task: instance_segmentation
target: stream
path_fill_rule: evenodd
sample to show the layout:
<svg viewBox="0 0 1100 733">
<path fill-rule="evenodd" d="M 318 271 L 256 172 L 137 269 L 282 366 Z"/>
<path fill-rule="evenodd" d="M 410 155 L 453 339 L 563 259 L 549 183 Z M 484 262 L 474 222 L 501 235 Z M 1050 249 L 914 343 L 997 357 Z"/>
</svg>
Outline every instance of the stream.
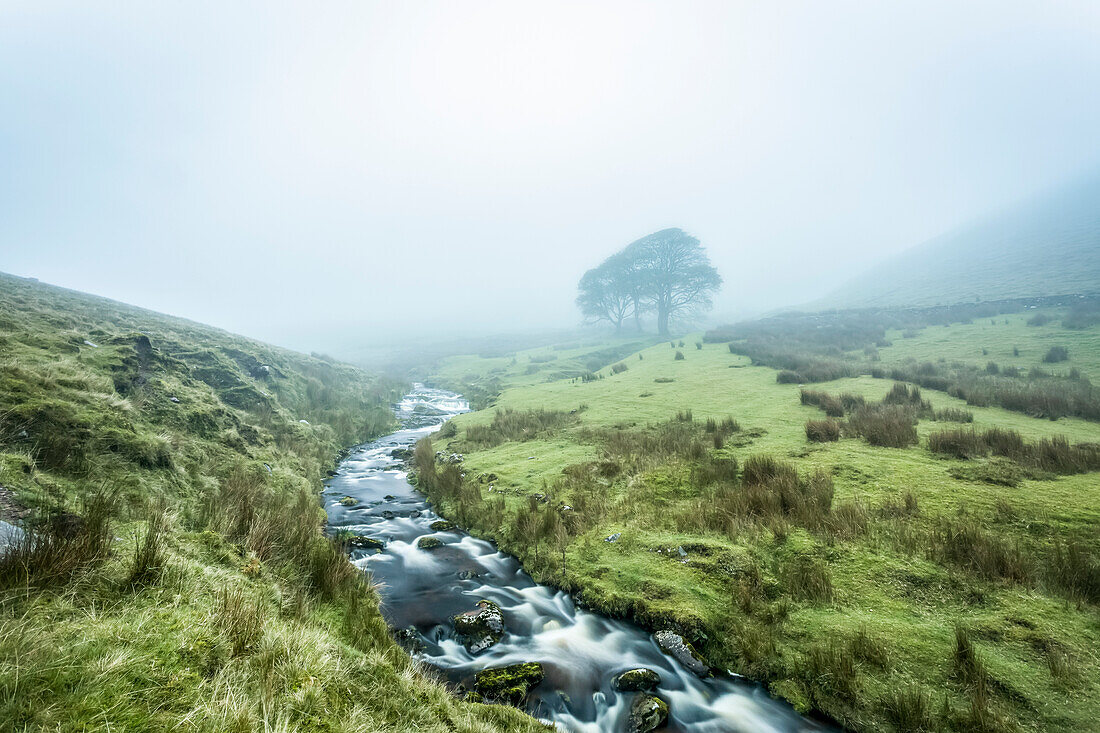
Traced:
<svg viewBox="0 0 1100 733">
<path fill-rule="evenodd" d="M 439 519 L 421 493 L 408 483 L 406 467 L 390 454 L 436 431 L 445 419 L 469 410 L 467 403 L 454 393 L 418 386 L 395 408 L 403 429 L 353 450 L 326 484 L 324 499 L 332 531 L 346 530 L 385 542 L 383 550 L 352 549 L 352 559 L 380 585 L 382 615 L 393 629 L 408 629 L 419 660 L 438 669 L 453 683 L 470 685 L 473 674 L 484 668 L 531 661 L 542 663 L 546 678 L 530 692 L 526 709 L 531 714 L 566 731 L 625 731 L 630 705 L 637 693 L 615 691 L 611 680 L 625 670 L 642 667 L 656 671 L 662 680 L 654 693 L 669 704 L 668 731 L 802 732 L 834 729 L 796 714 L 789 705 L 771 698 L 760 684 L 732 676 L 700 678 L 661 651 L 650 633 L 633 624 L 576 607 L 568 594 L 534 582 L 515 558 L 458 529 L 434 533 L 429 525 Z M 451 617 L 474 609 L 481 598 L 495 602 L 503 612 L 505 631 L 499 642 L 475 655 L 454 634 Z M 426 535 L 438 538 L 444 545 L 433 550 L 418 549 L 417 540 Z M 359 501 L 352 507 L 339 503 L 345 495 Z"/>
</svg>

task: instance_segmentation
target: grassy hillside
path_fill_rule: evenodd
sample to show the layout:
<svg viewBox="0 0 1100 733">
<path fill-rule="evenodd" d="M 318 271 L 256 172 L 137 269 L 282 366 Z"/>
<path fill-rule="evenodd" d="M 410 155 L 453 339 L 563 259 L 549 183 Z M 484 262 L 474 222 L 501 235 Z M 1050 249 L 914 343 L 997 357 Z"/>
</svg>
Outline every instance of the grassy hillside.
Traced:
<svg viewBox="0 0 1100 733">
<path fill-rule="evenodd" d="M 464 454 L 461 472 L 424 463 L 432 451 L 421 451 L 421 482 L 448 513 L 517 554 L 539 578 L 570 589 L 588 604 L 656 628 L 673 627 L 691 636 L 713 664 L 767 681 L 771 690 L 805 710 L 820 710 L 856 730 L 1085 730 L 1096 726 L 1100 701 L 1100 422 L 1069 416 L 1052 419 L 998 406 L 1010 387 L 1046 384 L 1094 400 L 1090 377 L 1100 377 L 1100 328 L 1079 310 L 1058 308 L 979 318 L 954 314 L 891 314 L 889 329 L 858 314 L 838 324 L 755 324 L 734 345 L 692 337 L 643 349 L 587 380 L 521 374 L 530 354 L 518 353 L 495 407 L 459 417 L 434 437 L 433 449 Z M 788 358 L 823 377 L 817 384 L 782 383 L 779 369 L 756 362 Z M 932 389 L 895 388 L 892 373 L 942 379 L 963 398 Z M 476 358 L 452 361 L 450 371 L 477 372 Z M 1067 361 L 1044 362 L 1052 346 L 1066 347 Z M 968 381 L 976 370 L 1000 387 Z M 830 378 L 824 367 L 841 368 L 841 378 Z"/>
<path fill-rule="evenodd" d="M 823 299 L 808 305 L 814 309 L 944 305 L 982 300 L 1074 294 L 1100 294 L 1100 174 L 1083 180 L 929 241 L 880 264 Z"/>
<path fill-rule="evenodd" d="M 377 609 L 378 597 L 339 547 L 325 538 L 317 492 L 341 449 L 389 429 L 400 386 L 338 363 L 283 350 L 190 322 L 0 274 L 0 519 L 21 524 L 28 536 L 0 553 L 0 715 L 6 730 L 96 731 L 143 730 L 246 731 L 523 730 L 540 728 L 516 710 L 460 703 L 393 643 Z"/>
</svg>

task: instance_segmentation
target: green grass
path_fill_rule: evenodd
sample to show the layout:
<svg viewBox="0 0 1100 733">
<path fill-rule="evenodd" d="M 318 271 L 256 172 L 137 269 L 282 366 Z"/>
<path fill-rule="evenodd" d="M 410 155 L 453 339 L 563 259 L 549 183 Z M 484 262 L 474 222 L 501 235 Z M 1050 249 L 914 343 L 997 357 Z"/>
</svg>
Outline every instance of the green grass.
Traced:
<svg viewBox="0 0 1100 733">
<path fill-rule="evenodd" d="M 309 357 L 168 316 L 0 274 L 0 485 L 9 501 L 0 512 L 19 521 L 40 540 L 0 553 L 0 716 L 6 730 L 99 731 L 140 730 L 240 731 L 537 731 L 543 727 L 513 708 L 463 703 L 393 642 L 378 610 L 378 597 L 366 578 L 322 532 L 324 517 L 318 498 L 321 482 L 343 448 L 390 429 L 394 420 L 389 407 L 403 386 L 321 357 Z"/>
<path fill-rule="evenodd" d="M 929 433 L 958 426 L 922 417 L 917 426 L 919 445 L 903 449 L 875 447 L 854 436 L 820 444 L 806 440 L 805 422 L 825 417 L 816 406 L 800 404 L 798 384 L 777 384 L 776 370 L 751 364 L 719 343 L 685 350 L 681 361 L 666 341 L 621 359 L 630 368 L 617 374 L 605 367 L 596 381 L 553 380 L 511 373 L 493 408 L 458 417 L 454 438 L 436 437 L 437 448 L 464 453 L 467 481 L 477 484 L 491 513 L 462 509 L 474 529 L 517 554 L 538 578 L 570 590 L 596 608 L 636 619 L 652 628 L 677 627 L 693 638 L 712 662 L 767 681 L 772 691 L 804 709 L 819 709 L 857 730 L 891 730 L 934 717 L 931 729 L 989 730 L 1000 724 L 1025 730 L 1088 729 L 1100 713 L 1100 618 L 1095 601 L 1078 596 L 1053 571 L 1061 547 L 1069 543 L 1100 558 L 1100 480 L 1095 472 L 1058 477 L 1022 472 L 1009 487 L 986 479 L 1015 465 L 944 458 L 927 450 Z M 1037 365 L 1052 344 L 1067 345 L 1071 360 L 1055 367 L 1100 376 L 1100 328 L 1069 332 L 1055 324 L 1037 328 L 1024 325 L 1029 313 L 946 327 L 927 327 L 911 339 L 889 333 L 893 345 L 877 349 L 882 365 L 944 359 L 984 364 L 991 359 L 1024 367 Z M 764 454 L 792 463 L 804 478 L 822 470 L 833 481 L 832 509 L 819 518 L 790 514 L 717 516 L 718 509 L 745 490 L 736 482 L 705 483 L 700 468 L 715 458 L 745 459 Z M 924 389 L 932 410 L 965 409 L 974 415 L 967 429 L 1008 428 L 1030 441 L 1064 435 L 1072 443 L 1100 443 L 1100 424 L 1075 418 L 1039 419 L 996 407 L 972 407 L 942 392 Z M 707 458 L 623 456 L 609 452 L 608 434 L 659 434 L 658 425 L 690 410 Z M 491 426 L 496 409 L 574 411 L 572 422 L 552 432 L 483 449 L 463 438 L 472 426 Z M 550 496 L 548 506 L 571 505 L 563 568 L 560 537 L 548 532 L 538 549 L 521 523 L 534 492 Z M 951 659 L 958 625 L 968 628 L 991 680 L 979 688 L 954 678 Z M 892 388 L 892 381 L 863 376 L 812 385 L 833 395 L 851 392 L 876 403 Z M 742 428 L 714 449 L 702 425 L 707 418 L 735 417 Z M 471 497 L 434 490 L 429 479 L 424 484 L 448 512 Z M 476 356 L 444 363 L 444 372 L 478 373 Z M 964 554 L 944 543 L 944 532 L 964 532 Z M 874 639 L 882 651 L 867 658 L 863 636 Z M 602 541 L 616 531 L 623 535 L 615 544 Z M 817 648 L 826 639 L 840 646 Z"/>
</svg>

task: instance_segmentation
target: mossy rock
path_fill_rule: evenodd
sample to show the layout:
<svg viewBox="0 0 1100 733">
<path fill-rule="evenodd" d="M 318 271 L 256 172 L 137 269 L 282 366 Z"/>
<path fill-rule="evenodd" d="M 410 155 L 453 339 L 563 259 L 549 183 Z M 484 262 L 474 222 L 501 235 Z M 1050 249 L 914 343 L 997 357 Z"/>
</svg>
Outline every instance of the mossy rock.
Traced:
<svg viewBox="0 0 1100 733">
<path fill-rule="evenodd" d="M 359 504 L 359 500 L 349 496 L 345 496 L 339 500 L 340 504 L 347 507 L 355 506 Z"/>
<path fill-rule="evenodd" d="M 485 698 L 517 706 L 521 705 L 531 689 L 543 680 L 544 674 L 542 664 L 535 662 L 529 662 L 482 670 L 475 675 L 474 690 Z"/>
<path fill-rule="evenodd" d="M 645 668 L 635 668 L 624 672 L 614 678 L 613 685 L 617 691 L 650 691 L 656 688 L 661 682 L 660 675 L 655 671 Z"/>
<path fill-rule="evenodd" d="M 422 536 L 417 543 L 417 547 L 424 550 L 432 550 L 443 546 L 443 542 L 437 538 L 429 536 Z"/>
<path fill-rule="evenodd" d="M 627 726 L 627 730 L 631 733 L 648 733 L 655 730 L 663 725 L 667 719 L 669 710 L 668 705 L 664 700 L 652 695 L 642 694 L 635 697 L 630 709 Z"/>
<path fill-rule="evenodd" d="M 348 546 L 359 549 L 372 549 L 381 550 L 385 547 L 385 543 L 381 540 L 374 538 L 360 535 L 356 535 L 349 538 L 347 542 Z"/>
<path fill-rule="evenodd" d="M 453 530 L 455 526 L 452 522 L 445 520 L 438 520 L 431 523 L 430 528 L 434 531 L 441 532 Z"/>
<path fill-rule="evenodd" d="M 499 606 L 490 600 L 479 600 L 477 609 L 453 617 L 452 621 L 457 635 L 461 637 L 468 651 L 475 654 L 488 648 L 499 641 L 504 632 L 503 614 Z"/>
</svg>

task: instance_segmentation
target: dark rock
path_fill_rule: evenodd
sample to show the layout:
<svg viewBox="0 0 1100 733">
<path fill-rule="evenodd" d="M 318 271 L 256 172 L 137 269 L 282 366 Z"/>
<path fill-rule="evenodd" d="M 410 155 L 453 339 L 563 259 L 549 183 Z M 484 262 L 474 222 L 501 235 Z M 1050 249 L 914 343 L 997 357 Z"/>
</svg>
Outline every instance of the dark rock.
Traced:
<svg viewBox="0 0 1100 733">
<path fill-rule="evenodd" d="M 521 705 L 531 689 L 540 683 L 545 676 L 541 663 L 529 662 L 482 670 L 475 675 L 474 690 L 486 699 L 502 702 L 516 706 Z"/>
<path fill-rule="evenodd" d="M 690 643 L 674 632 L 669 630 L 663 630 L 655 633 L 653 637 L 660 648 L 666 653 L 673 657 L 688 669 L 701 677 L 709 676 L 709 667 Z"/>
<path fill-rule="evenodd" d="M 396 496 L 391 494 L 388 494 L 384 496 L 384 500 L 391 501 L 396 499 L 397 497 Z"/>
<path fill-rule="evenodd" d="M 382 518 L 387 520 L 392 519 L 396 516 L 394 512 L 389 510 L 385 510 L 380 515 Z"/>
<path fill-rule="evenodd" d="M 464 570 L 459 572 L 458 577 L 463 580 L 468 580 L 478 578 L 481 576 L 477 573 L 470 570 Z"/>
<path fill-rule="evenodd" d="M 422 514 L 421 510 L 413 510 L 409 512 L 409 517 L 414 518 L 419 518 Z"/>
<path fill-rule="evenodd" d="M 649 733 L 662 726 L 667 719 L 668 713 L 668 704 L 663 700 L 653 695 L 641 694 L 636 697 L 631 706 L 628 719 L 627 730 L 631 733 Z"/>
<path fill-rule="evenodd" d="M 411 626 L 405 628 L 392 630 L 394 638 L 400 646 L 410 653 L 413 654 L 423 651 L 424 646 L 420 636 L 415 627 Z"/>
<path fill-rule="evenodd" d="M 346 496 L 339 500 L 339 503 L 344 506 L 350 507 L 359 504 L 359 500 L 349 496 Z"/>
<path fill-rule="evenodd" d="M 445 520 L 438 520 L 431 523 L 430 528 L 434 531 L 441 532 L 453 530 L 455 526 L 452 522 Z"/>
<path fill-rule="evenodd" d="M 478 608 L 453 617 L 452 621 L 457 635 L 461 637 L 468 651 L 475 654 L 488 648 L 498 642 L 504 633 L 503 615 L 499 606 L 488 600 L 482 600 L 477 603 Z"/>
<path fill-rule="evenodd" d="M 656 688 L 660 684 L 661 679 L 658 673 L 646 668 L 635 668 L 624 672 L 617 676 L 613 681 L 614 688 L 619 691 L 631 691 L 635 692 L 642 691 L 648 692 Z"/>
<path fill-rule="evenodd" d="M 417 543 L 417 547 L 424 550 L 432 550 L 443 546 L 443 542 L 437 538 L 429 536 L 422 536 Z"/>
</svg>

